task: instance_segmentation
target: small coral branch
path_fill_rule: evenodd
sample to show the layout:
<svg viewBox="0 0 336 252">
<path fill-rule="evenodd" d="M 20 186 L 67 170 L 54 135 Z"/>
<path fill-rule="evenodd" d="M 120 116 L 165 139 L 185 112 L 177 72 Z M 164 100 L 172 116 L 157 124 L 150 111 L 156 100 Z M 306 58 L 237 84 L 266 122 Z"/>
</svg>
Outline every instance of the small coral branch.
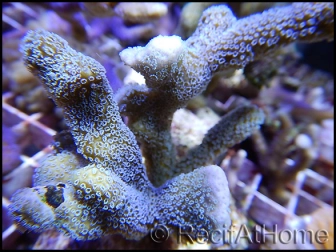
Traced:
<svg viewBox="0 0 336 252">
<path fill-rule="evenodd" d="M 300 132 L 306 127 L 302 125 L 295 125 L 291 118 L 286 114 L 281 113 L 274 119 L 279 121 L 279 127 L 275 135 L 272 140 L 268 144 L 269 135 L 267 140 L 259 130 L 252 133 L 251 140 L 253 141 L 255 150 L 259 160 L 259 166 L 264 179 L 264 183 L 267 188 L 266 194 L 279 203 L 284 204 L 288 201 L 288 194 L 285 189 L 288 183 L 292 182 L 300 171 L 310 167 L 316 157 L 317 153 L 312 141 L 308 136 L 309 135 Z M 265 127 L 270 127 L 266 123 Z"/>
<path fill-rule="evenodd" d="M 223 5 L 211 7 L 204 11 L 202 16 L 199 21 L 197 30 L 187 41 L 188 47 L 192 48 L 198 59 L 203 59 L 208 62 L 211 72 L 230 69 L 237 69 L 245 67 L 247 63 L 265 57 L 275 50 L 294 42 L 315 42 L 325 40 L 333 41 L 334 33 L 334 3 L 294 3 L 288 6 L 272 8 L 260 14 L 256 14 L 237 20 L 234 16 L 229 8 Z"/>
<path fill-rule="evenodd" d="M 228 113 L 212 128 L 208 132 L 200 145 L 193 149 L 177 164 L 176 171 L 178 174 L 192 170 L 197 167 L 212 163 L 219 154 L 224 153 L 227 149 L 244 140 L 254 132 L 264 121 L 264 113 L 258 108 L 254 106 L 241 106 Z"/>
</svg>

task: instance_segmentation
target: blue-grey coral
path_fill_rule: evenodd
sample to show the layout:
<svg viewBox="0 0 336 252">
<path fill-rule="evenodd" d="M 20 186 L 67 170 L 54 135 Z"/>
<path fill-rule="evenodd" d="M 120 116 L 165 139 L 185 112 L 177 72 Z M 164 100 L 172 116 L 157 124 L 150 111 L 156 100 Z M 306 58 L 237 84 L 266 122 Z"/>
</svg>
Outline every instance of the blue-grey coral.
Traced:
<svg viewBox="0 0 336 252">
<path fill-rule="evenodd" d="M 175 172 L 178 174 L 183 172 L 187 172 L 203 165 L 210 164 L 214 161 L 217 156 L 225 151 L 230 147 L 242 141 L 252 134 L 255 129 L 264 122 L 264 116 L 256 106 L 240 106 L 223 117 L 215 126 L 210 129 L 199 146 L 190 150 L 188 154 L 178 162 Z"/>
<path fill-rule="evenodd" d="M 121 59 L 128 65 L 143 75 L 146 81 L 146 86 L 127 87 L 118 100 L 123 115 L 127 115 L 129 119 L 129 126 L 135 134 L 142 145 L 143 154 L 146 158 L 146 166 L 151 168 L 151 179 L 155 185 L 160 185 L 175 174 L 173 167 L 179 166 L 174 159 L 175 152 L 171 142 L 170 127 L 173 114 L 177 109 L 185 106 L 190 100 L 204 91 L 215 73 L 222 71 L 229 73 L 233 70 L 243 68 L 249 63 L 268 56 L 280 48 L 296 41 L 305 42 L 313 42 L 327 39 L 333 41 L 334 29 L 334 3 L 295 3 L 287 6 L 274 8 L 261 13 L 237 20 L 230 9 L 226 5 L 213 6 L 204 11 L 199 21 L 198 26 L 194 34 L 185 41 L 178 36 L 159 36 L 154 38 L 144 47 L 134 47 L 123 50 L 120 54 Z M 212 152 L 201 156 L 214 156 Z"/>
<path fill-rule="evenodd" d="M 75 239 L 95 239 L 108 234 L 120 234 L 129 239 L 139 240 L 145 236 L 157 222 L 171 227 L 182 225 L 191 225 L 197 229 L 202 228 L 208 229 L 219 228 L 230 224 L 229 208 L 230 198 L 226 177 L 222 169 L 216 166 L 201 167 L 187 174 L 182 174 L 168 181 L 158 188 L 154 187 L 148 179 L 139 148 L 133 134 L 122 121 L 103 67 L 93 59 L 77 52 L 68 46 L 67 42 L 55 34 L 41 30 L 28 32 L 24 39 L 22 49 L 27 67 L 43 81 L 48 93 L 58 106 L 63 107 L 65 119 L 71 131 L 56 135 L 55 154 L 48 156 L 34 174 L 34 187 L 21 189 L 13 195 L 9 209 L 18 225 L 29 230 L 42 231 L 52 228 L 56 228 Z"/>
<path fill-rule="evenodd" d="M 166 225 L 171 228 L 181 225 L 190 225 L 198 229 L 202 228 L 206 230 L 221 229 L 230 225 L 229 208 L 229 192 L 226 178 L 222 169 L 211 164 L 217 154 L 249 136 L 264 120 L 263 112 L 255 106 L 242 106 L 228 114 L 210 130 L 200 145 L 178 163 L 175 158 L 170 132 L 171 115 L 178 109 L 185 106 L 189 100 L 203 92 L 214 74 L 221 70 L 242 68 L 249 62 L 264 56 L 279 47 L 298 40 L 315 41 L 333 38 L 333 4 L 297 4 L 275 9 L 243 19 L 237 20 L 226 6 L 212 7 L 205 11 L 194 34 L 186 42 L 177 36 L 159 36 L 151 40 L 146 47 L 137 47 L 124 50 L 120 55 L 121 59 L 145 77 L 147 86 L 135 85 L 121 93 L 118 100 L 122 112 L 129 117 L 129 129 L 122 121 L 117 104 L 114 100 L 113 93 L 105 75 L 106 71 L 98 62 L 70 48 L 66 41 L 55 34 L 41 30 L 28 32 L 23 41 L 22 51 L 27 68 L 41 79 L 49 95 L 64 112 L 65 120 L 71 131 L 57 135 L 54 154 L 47 157 L 34 174 L 34 187 L 21 189 L 12 198 L 12 203 L 9 208 L 17 224 L 28 229 L 38 231 L 55 228 L 76 239 L 96 239 L 108 234 L 122 234 L 125 238 L 138 240 L 144 237 L 157 223 Z M 142 164 L 142 156 L 136 140 L 140 142 L 146 166 Z"/>
</svg>

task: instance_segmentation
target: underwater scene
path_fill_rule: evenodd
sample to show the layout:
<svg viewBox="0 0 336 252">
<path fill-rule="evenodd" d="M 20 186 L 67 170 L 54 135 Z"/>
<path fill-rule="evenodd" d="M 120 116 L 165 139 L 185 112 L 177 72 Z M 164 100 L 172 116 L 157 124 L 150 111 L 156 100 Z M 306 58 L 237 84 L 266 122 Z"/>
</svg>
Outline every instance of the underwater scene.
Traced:
<svg viewBox="0 0 336 252">
<path fill-rule="evenodd" d="M 43 2 L 3 2 L 2 7 L 2 249 L 19 250 L 58 249 L 62 250 L 143 249 L 170 249 L 244 250 L 255 249 L 334 249 L 334 3 L 330 2 Z"/>
</svg>

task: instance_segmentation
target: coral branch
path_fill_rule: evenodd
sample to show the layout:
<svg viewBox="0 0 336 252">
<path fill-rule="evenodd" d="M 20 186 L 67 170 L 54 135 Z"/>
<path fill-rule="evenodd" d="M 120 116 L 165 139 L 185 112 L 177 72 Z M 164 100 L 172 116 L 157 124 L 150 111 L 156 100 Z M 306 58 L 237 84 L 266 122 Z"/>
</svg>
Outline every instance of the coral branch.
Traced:
<svg viewBox="0 0 336 252">
<path fill-rule="evenodd" d="M 141 180 L 141 184 L 138 188 L 143 188 L 143 184 L 148 184 L 148 180 L 141 162 L 141 156 L 134 136 L 130 130 L 124 124 L 118 112 L 118 108 L 113 98 L 113 92 L 105 75 L 105 69 L 95 60 L 73 50 L 65 40 L 54 34 L 41 30 L 36 31 L 30 31 L 24 39 L 22 49 L 24 56 L 24 60 L 29 70 L 36 74 L 44 83 L 49 94 L 58 106 L 63 108 L 66 121 L 71 131 L 78 153 L 82 154 L 88 161 L 96 163 L 103 169 L 111 169 L 127 181 L 136 184 Z"/>
<path fill-rule="evenodd" d="M 187 172 L 196 168 L 197 167 L 211 164 L 219 154 L 224 152 L 235 144 L 244 140 L 254 132 L 264 121 L 264 113 L 258 108 L 254 106 L 241 106 L 232 111 L 227 114 L 212 128 L 208 132 L 200 145 L 190 151 L 177 165 L 176 172 L 181 173 Z"/>
<path fill-rule="evenodd" d="M 215 73 L 225 70 L 229 72 L 244 67 L 249 63 L 265 57 L 282 47 L 296 41 L 307 42 L 314 42 L 327 39 L 332 40 L 334 33 L 333 3 L 295 3 L 291 5 L 271 9 L 261 13 L 237 20 L 230 9 L 226 5 L 213 6 L 204 11 L 199 21 L 197 29 L 191 37 L 184 42 L 179 36 L 159 36 L 154 38 L 144 47 L 127 48 L 120 53 L 121 60 L 143 75 L 146 81 L 147 88 L 128 88 L 123 97 L 118 101 L 124 115 L 128 115 L 130 120 L 129 126 L 143 146 L 142 150 L 151 173 L 151 181 L 156 185 L 162 185 L 162 175 L 171 177 L 173 173 L 171 169 L 174 164 L 175 153 L 171 147 L 170 128 L 172 115 L 177 109 L 185 106 L 190 100 L 204 91 Z"/>
</svg>

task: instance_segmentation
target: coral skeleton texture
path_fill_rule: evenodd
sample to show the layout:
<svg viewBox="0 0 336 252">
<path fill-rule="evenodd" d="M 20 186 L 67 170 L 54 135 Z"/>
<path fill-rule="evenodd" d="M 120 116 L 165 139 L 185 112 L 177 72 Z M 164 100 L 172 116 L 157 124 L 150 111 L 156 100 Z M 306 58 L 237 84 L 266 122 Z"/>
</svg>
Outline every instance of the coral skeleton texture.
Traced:
<svg viewBox="0 0 336 252">
<path fill-rule="evenodd" d="M 58 133 L 55 137 L 54 153 L 48 156 L 35 171 L 33 187 L 20 189 L 13 195 L 9 209 L 16 223 L 24 229 L 40 232 L 55 228 L 76 240 L 90 240 L 113 234 L 120 234 L 131 240 L 139 240 L 145 237 L 155 225 L 162 224 L 172 229 L 182 225 L 191 225 L 196 229 L 215 230 L 230 226 L 230 192 L 224 171 L 213 163 L 215 158 L 229 148 L 247 138 L 264 123 L 265 116 L 262 110 L 254 105 L 239 106 L 222 117 L 220 121 L 208 131 L 200 145 L 193 148 L 181 159 L 177 160 L 171 134 L 171 123 L 175 111 L 186 106 L 189 101 L 204 91 L 215 73 L 225 71 L 229 74 L 234 70 L 243 68 L 249 63 L 262 58 L 293 42 L 313 42 L 333 39 L 334 33 L 333 3 L 294 3 L 288 6 L 274 8 L 261 13 L 237 20 L 230 9 L 224 5 L 210 7 L 203 12 L 195 32 L 186 41 L 177 36 L 156 36 L 146 46 L 127 48 L 120 53 L 121 60 L 145 77 L 146 85 L 129 85 L 120 90 L 115 97 L 103 66 L 94 59 L 72 49 L 64 39 L 54 33 L 43 30 L 29 31 L 23 40 L 21 48 L 26 67 L 42 81 L 50 97 L 63 111 L 69 130 Z M 128 116 L 127 126 L 121 116 Z"/>
</svg>

